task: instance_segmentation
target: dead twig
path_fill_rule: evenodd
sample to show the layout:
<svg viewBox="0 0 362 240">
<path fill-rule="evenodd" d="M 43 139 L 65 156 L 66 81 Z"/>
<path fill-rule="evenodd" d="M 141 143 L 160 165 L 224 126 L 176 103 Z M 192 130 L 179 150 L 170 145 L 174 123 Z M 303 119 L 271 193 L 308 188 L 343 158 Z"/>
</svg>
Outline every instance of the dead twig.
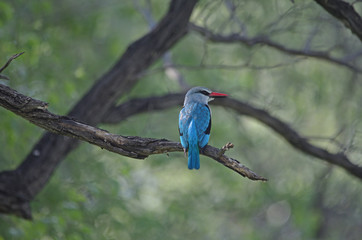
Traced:
<svg viewBox="0 0 362 240">
<path fill-rule="evenodd" d="M 229 142 L 227 143 L 222 147 L 220 152 L 219 155 L 220 156 L 224 154 L 228 149 L 229 151 L 229 149 L 234 147 L 234 144 L 233 144 Z"/>
<path fill-rule="evenodd" d="M 8 61 L 6 62 L 4 66 L 0 68 L 0 73 L 7 68 L 12 61 L 23 54 L 24 53 L 26 52 L 22 52 L 20 53 L 14 54 L 14 55 L 10 57 Z M 0 75 L 1 76 L 0 78 L 3 79 L 9 80 L 9 78 L 3 75 Z"/>
</svg>

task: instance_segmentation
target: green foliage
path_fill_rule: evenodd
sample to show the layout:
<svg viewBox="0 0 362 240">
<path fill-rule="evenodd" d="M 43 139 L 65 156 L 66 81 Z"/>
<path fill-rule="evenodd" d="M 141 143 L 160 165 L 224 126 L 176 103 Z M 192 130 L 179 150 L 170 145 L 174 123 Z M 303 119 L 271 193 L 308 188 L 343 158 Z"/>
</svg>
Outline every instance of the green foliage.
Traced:
<svg viewBox="0 0 362 240">
<path fill-rule="evenodd" d="M 201 170 L 189 171 L 182 153 L 152 156 L 144 161 L 132 159 L 113 154 L 84 143 L 61 164 L 48 184 L 32 203 L 33 222 L 6 215 L 0 215 L 0 239 L 127 239 L 316 239 L 318 231 L 324 223 L 325 239 L 359 239 L 361 235 L 362 207 L 362 183 L 335 166 L 328 171 L 325 163 L 296 151 L 271 130 L 252 119 L 240 116 L 228 110 L 212 106 L 213 120 L 210 145 L 222 147 L 228 140 L 236 146 L 227 153 L 271 181 L 264 183 L 249 181 L 210 159 L 201 156 Z M 129 1 L 29 1 L 17 0 L 0 2 L 0 53 L 3 62 L 14 53 L 25 51 L 24 55 L 14 61 L 4 73 L 11 78 L 6 84 L 29 96 L 48 102 L 52 112 L 65 115 L 70 109 L 103 73 L 109 69 L 131 42 L 145 34 L 149 30 L 142 16 Z M 197 66 L 203 58 L 205 65 L 241 65 L 248 62 L 261 68 L 243 67 L 236 69 L 180 68 L 189 85 L 201 85 L 228 93 L 233 97 L 265 108 L 306 136 L 331 137 L 344 127 L 342 133 L 335 138 L 347 147 L 353 138 L 355 148 L 347 149 L 350 157 L 361 164 L 361 107 L 360 75 L 355 79 L 350 71 L 342 67 L 313 59 L 300 59 L 295 63 L 295 58 L 264 46 L 248 47 L 237 44 L 209 44 L 192 32 L 172 49 L 173 60 L 177 64 Z M 271 34 L 271 38 L 289 47 L 301 48 L 312 30 L 318 15 L 329 15 L 307 1 L 299 1 L 294 5 L 289 1 L 251 1 L 240 1 L 236 14 L 247 25 L 250 36 L 258 34 Z M 44 131 L 0 107 L 0 163 L 1 171 L 15 168 L 25 157 Z M 177 124 L 179 107 L 163 111 L 140 114 L 117 125 L 101 125 L 112 133 L 178 140 Z M 237 24 L 227 24 L 229 13 L 221 2 L 204 0 L 196 8 L 191 19 L 198 24 L 205 24 L 216 32 L 229 33 L 238 30 Z M 121 102 L 132 98 L 163 94 L 181 89 L 176 82 L 167 78 L 159 69 L 163 63 L 157 63 L 152 69 Z M 312 46 L 320 50 L 325 50 L 341 41 L 326 22 Z M 152 1 L 152 8 L 155 19 L 159 20 L 168 7 L 164 1 Z M 342 150 L 332 142 L 312 139 L 313 143 L 334 151 Z M 359 42 L 343 28 L 338 37 L 348 37 L 348 48 Z M 276 29 L 290 25 L 288 31 L 275 33 Z M 337 49 L 333 55 L 342 56 Z M 282 67 L 267 68 L 278 64 Z M 275 21 L 284 13 L 282 20 Z"/>
</svg>

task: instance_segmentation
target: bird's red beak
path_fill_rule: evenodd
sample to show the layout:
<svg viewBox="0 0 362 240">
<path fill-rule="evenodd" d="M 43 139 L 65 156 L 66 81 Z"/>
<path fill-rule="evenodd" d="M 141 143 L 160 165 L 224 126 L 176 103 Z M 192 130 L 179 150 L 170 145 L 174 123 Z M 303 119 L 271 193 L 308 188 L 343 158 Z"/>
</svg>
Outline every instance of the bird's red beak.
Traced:
<svg viewBox="0 0 362 240">
<path fill-rule="evenodd" d="M 209 97 L 217 98 L 221 98 L 229 96 L 226 94 L 215 92 L 211 92 L 213 93 L 210 93 Z"/>
</svg>

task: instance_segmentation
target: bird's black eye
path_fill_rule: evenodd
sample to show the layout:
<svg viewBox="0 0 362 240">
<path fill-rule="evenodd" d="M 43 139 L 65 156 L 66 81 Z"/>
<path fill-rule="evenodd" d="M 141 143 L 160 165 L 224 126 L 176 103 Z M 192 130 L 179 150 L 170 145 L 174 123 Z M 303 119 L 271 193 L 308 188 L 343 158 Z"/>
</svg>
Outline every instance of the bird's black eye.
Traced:
<svg viewBox="0 0 362 240">
<path fill-rule="evenodd" d="M 200 90 L 199 92 L 207 96 L 211 95 L 210 94 L 210 93 L 204 90 Z"/>
</svg>

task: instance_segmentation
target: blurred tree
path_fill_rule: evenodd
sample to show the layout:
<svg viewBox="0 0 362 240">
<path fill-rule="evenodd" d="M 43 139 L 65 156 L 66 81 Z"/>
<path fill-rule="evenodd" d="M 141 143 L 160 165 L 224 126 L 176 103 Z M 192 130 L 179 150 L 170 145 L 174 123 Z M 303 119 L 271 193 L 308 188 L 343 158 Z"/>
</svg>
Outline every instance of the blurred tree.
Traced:
<svg viewBox="0 0 362 240">
<path fill-rule="evenodd" d="M 84 145 L 79 145 L 78 140 L 46 132 L 36 144 L 41 134 L 38 128 L 21 120 L 8 111 L 1 109 L 1 141 L 0 211 L 30 219 L 30 200 L 33 206 L 35 221 L 29 222 L 6 215 L 0 216 L 0 239 L 204 239 L 359 239 L 361 235 L 361 160 L 361 71 L 361 7 L 359 2 L 329 1 L 263 1 L 199 1 L 172 1 L 167 9 L 163 1 L 138 1 L 121 3 L 111 0 L 99 2 L 95 1 L 30 2 L 18 0 L 0 3 L 0 35 L 3 39 L 0 49 L 3 56 L 25 50 L 27 57 L 21 57 L 7 70 L 11 85 L 23 94 L 50 102 L 50 111 L 64 114 L 74 104 L 69 116 L 82 122 L 124 135 L 177 139 L 177 117 L 183 93 L 189 86 L 201 85 L 231 93 L 232 99 L 214 103 L 223 107 L 215 109 L 210 145 L 221 146 L 230 140 L 237 146 L 231 154 L 270 178 L 269 184 L 254 184 L 239 180 L 237 176 L 208 161 L 200 171 L 187 172 L 182 154 L 172 156 L 175 161 L 166 156 L 153 157 L 151 161 L 139 163 Z M 2 106 L 7 107 L 4 100 L 11 89 L 4 86 L 1 92 Z M 91 80 L 115 61 L 114 65 L 93 84 Z M 45 129 L 68 135 L 65 129 L 51 130 L 52 122 Z M 281 139 L 305 153 L 294 152 Z M 118 53 L 124 50 L 124 55 L 116 61 Z M 142 16 L 151 30 L 148 34 Z M 256 107 L 236 99 L 245 99 Z M 288 119 L 291 127 L 279 119 Z M 324 161 L 310 161 L 311 156 Z M 68 161 L 59 164 L 69 153 Z M 272 129 L 276 136 L 260 123 Z M 242 114 L 251 118 L 240 118 Z"/>
</svg>

